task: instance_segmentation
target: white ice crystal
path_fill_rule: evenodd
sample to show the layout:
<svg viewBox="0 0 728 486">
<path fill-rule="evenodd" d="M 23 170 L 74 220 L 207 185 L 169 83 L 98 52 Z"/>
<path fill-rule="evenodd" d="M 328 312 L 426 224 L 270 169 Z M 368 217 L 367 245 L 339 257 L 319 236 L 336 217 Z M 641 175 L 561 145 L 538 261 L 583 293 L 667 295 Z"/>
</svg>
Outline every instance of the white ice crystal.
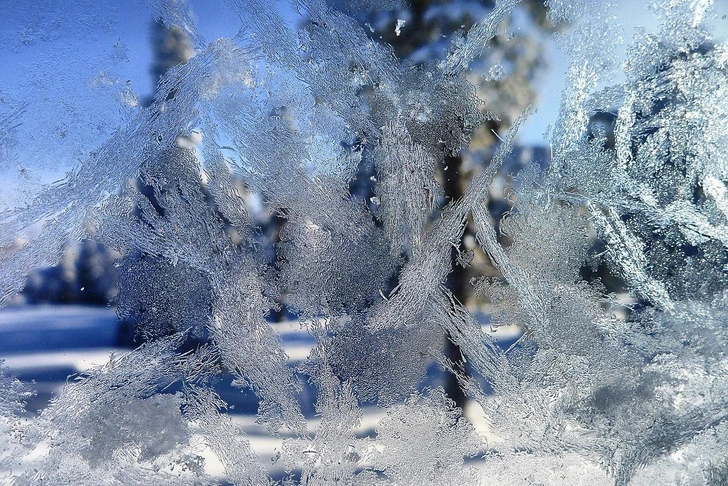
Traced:
<svg viewBox="0 0 728 486">
<path fill-rule="evenodd" d="M 728 102 L 728 46 L 715 42 L 701 20 L 710 15 L 710 1 L 655 2 L 662 30 L 638 36 L 630 48 L 620 85 L 611 82 L 617 67 L 607 41 L 617 36 L 609 6 L 581 0 L 549 0 L 552 23 L 571 22 L 572 33 L 557 35 L 573 61 L 552 136 L 553 163 L 544 172 L 533 163 L 518 174 L 509 211 L 497 222 L 489 210 L 489 189 L 527 113 L 517 120 L 483 172 L 471 179 L 460 198 L 444 202 L 438 167 L 467 148 L 472 134 L 489 116 L 465 74 L 520 2 L 501 0 L 466 32 L 455 36 L 444 60 L 419 66 L 398 59 L 354 14 L 377 10 L 377 2 L 292 1 L 302 21 L 294 27 L 266 0 L 230 0 L 229 14 L 241 18 L 240 32 L 231 39 L 204 39 L 184 1 L 150 1 L 155 17 L 187 34 L 195 54 L 163 75 L 150 106 L 143 109 L 114 72 L 126 51 L 109 45 L 108 70 L 97 60 L 85 66 L 72 51 L 79 41 L 115 29 L 116 8 L 96 7 L 79 18 L 58 9 L 20 9 L 0 36 L 2 49 L 20 49 L 35 42 L 58 42 L 57 58 L 33 65 L 30 85 L 0 86 L 0 171 L 27 166 L 32 174 L 47 170 L 54 153 L 68 174 L 59 182 L 21 187 L 20 177 L 7 177 L 0 204 L 0 306 L 21 290 L 31 269 L 57 263 L 67 242 L 93 236 L 120 254 L 118 313 L 136 319 L 147 344 L 71 381 L 41 414 L 23 423 L 23 404 L 30 396 L 20 383 L 0 373 L 0 479 L 16 484 L 269 484 L 268 457 L 257 457 L 245 435 L 234 426 L 214 385 L 227 373 L 238 391 L 251 390 L 258 399 L 258 420 L 272 437 L 283 437 L 278 459 L 288 474 L 281 482 L 308 484 L 727 484 L 726 431 L 728 416 Z M 475 257 L 460 248 L 467 224 L 474 228 L 478 251 L 500 274 L 472 280 L 473 291 L 492 302 L 492 327 L 517 323 L 525 332 L 508 350 L 499 346 L 445 284 L 456 260 L 465 267 Z M 489 445 L 443 391 L 423 382 L 432 363 L 455 373 L 465 393 L 485 410 L 489 431 L 500 439 Z M 284 301 L 316 342 L 308 358 L 294 369 L 270 317 Z M 605 265 L 619 278 L 635 303 L 626 313 L 615 310 L 617 298 L 597 279 L 584 279 L 585 269 Z M 244 194 L 250 193 L 283 222 L 272 264 L 257 209 Z M 362 166 L 373 169 L 371 195 L 358 199 L 351 188 Z M 301 407 L 305 379 L 317 392 L 314 422 Z M 381 418 L 368 436 L 360 434 L 365 407 L 381 409 Z M 222 463 L 224 479 L 208 473 L 199 442 Z M 459 347 L 467 374 L 441 350 L 445 336 Z M 611 121 L 590 132 L 594 115 L 607 113 Z M 180 348 L 190 336 L 205 342 L 189 352 Z M 408 35 L 400 19 L 395 35 Z"/>
</svg>

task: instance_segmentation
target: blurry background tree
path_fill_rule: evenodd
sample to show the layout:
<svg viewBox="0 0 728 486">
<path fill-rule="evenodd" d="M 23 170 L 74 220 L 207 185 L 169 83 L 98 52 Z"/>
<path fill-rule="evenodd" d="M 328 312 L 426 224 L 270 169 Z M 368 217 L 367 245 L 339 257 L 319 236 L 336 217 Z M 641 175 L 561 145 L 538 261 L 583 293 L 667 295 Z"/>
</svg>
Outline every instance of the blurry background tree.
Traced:
<svg viewBox="0 0 728 486">
<path fill-rule="evenodd" d="M 59 264 L 53 267 L 38 269 L 29 276 L 23 291 L 16 299 L 16 303 L 41 304 L 45 303 L 97 305 L 122 304 L 121 318 L 129 318 L 151 312 L 152 306 L 145 310 L 137 309 L 127 309 L 123 303 L 114 301 L 119 293 L 117 273 L 115 262 L 120 256 L 108 251 L 103 245 L 90 238 L 68 248 Z M 150 42 L 153 52 L 153 61 L 150 67 L 150 73 L 156 85 L 163 74 L 170 68 L 186 61 L 195 53 L 188 36 L 178 27 L 168 28 L 158 22 L 152 22 L 150 32 Z M 149 198 L 153 198 L 151 188 L 144 186 L 138 178 L 134 183 L 134 187 Z M 162 323 L 168 321 L 160 314 L 161 308 L 150 318 L 157 319 Z M 123 266 L 123 272 L 134 266 L 132 262 L 126 262 Z M 148 97 L 143 104 L 147 107 L 153 100 Z M 127 342 L 133 336 L 132 332 L 122 339 Z"/>
<path fill-rule="evenodd" d="M 194 54 L 194 49 L 188 35 L 178 26 L 168 27 L 159 22 L 151 22 L 151 35 L 150 39 L 153 51 L 153 63 L 150 69 L 150 73 L 156 86 L 162 75 L 169 69 L 180 64 L 186 63 Z"/>
<path fill-rule="evenodd" d="M 49 303 L 62 304 L 109 305 L 118 294 L 118 283 L 113 261 L 119 256 L 93 239 L 85 239 L 81 243 L 68 247 L 59 264 L 53 267 L 37 269 L 29 275 L 22 293 L 17 297 L 15 301 L 31 304 L 45 304 Z"/>
<path fill-rule="evenodd" d="M 487 165 L 497 145 L 498 138 L 528 106 L 536 101 L 538 76 L 547 66 L 542 39 L 554 30 L 543 1 L 529 0 L 524 2 L 501 25 L 500 34 L 493 39 L 486 54 L 470 65 L 469 81 L 477 88 L 477 96 L 484 101 L 483 110 L 485 122 L 473 132 L 469 151 L 456 155 L 445 153 L 439 174 L 445 197 L 441 205 L 460 199 L 471 178 Z M 408 6 L 399 5 L 386 12 L 379 11 L 360 21 L 368 25 L 371 38 L 390 44 L 398 58 L 422 67 L 435 65 L 446 57 L 452 35 L 461 35 L 494 8 L 496 2 L 489 0 L 464 0 L 455 2 L 444 0 L 412 0 Z M 498 272 L 476 243 L 470 222 L 459 248 L 452 248 L 452 269 L 447 284 L 454 296 L 475 313 L 485 301 L 476 299 L 470 280 L 477 275 L 497 276 Z M 488 208 L 497 223 L 510 206 L 506 198 L 511 174 L 518 170 L 518 163 L 524 151 L 529 155 L 523 160 L 539 160 L 542 165 L 548 164 L 546 147 L 516 147 L 492 185 Z M 462 408 L 466 399 L 454 374 L 447 373 L 445 388 L 448 395 Z M 460 351 L 450 339 L 445 339 L 445 352 L 458 371 L 465 372 L 465 364 Z M 340 0 L 338 7 L 350 14 L 358 10 L 360 1 L 353 9 L 354 0 Z M 367 176 L 374 174 L 374 168 L 369 166 Z M 368 182 L 370 177 L 359 177 L 358 181 Z"/>
<path fill-rule="evenodd" d="M 460 198 L 467 183 L 489 160 L 496 145 L 498 134 L 508 129 L 513 122 L 537 97 L 536 81 L 539 74 L 546 66 L 541 36 L 551 32 L 553 27 L 546 17 L 546 6 L 535 0 L 528 0 L 518 10 L 519 14 L 506 20 L 487 55 L 473 63 L 469 77 L 478 90 L 478 96 L 485 101 L 483 113 L 486 122 L 474 132 L 469 152 L 461 155 L 444 154 L 444 163 L 439 169 L 445 197 L 441 205 Z M 494 7 L 492 0 L 472 1 L 415 0 L 406 6 L 393 2 L 394 8 L 360 20 L 368 25 L 370 36 L 377 41 L 390 44 L 396 56 L 417 66 L 432 66 L 446 57 L 451 33 L 465 31 Z M 134 324 L 136 337 L 154 337 L 164 327 L 157 324 L 167 322 L 188 322 L 200 317 L 207 309 L 180 310 L 178 306 L 152 305 L 143 299 L 129 299 L 119 303 L 121 316 Z M 453 250 L 453 269 L 447 284 L 457 298 L 473 309 L 477 306 L 469 280 L 473 275 L 498 274 L 475 242 L 469 228 L 465 234 L 462 248 Z M 191 42 L 182 29 L 153 22 L 151 39 L 155 59 L 150 71 L 156 83 L 167 70 L 188 60 L 194 53 Z M 491 213 L 498 219 L 510 207 L 505 198 L 510 173 L 515 171 L 525 148 L 517 146 L 493 186 L 490 204 Z M 254 216 L 259 227 L 261 243 L 270 249 L 267 265 L 275 265 L 279 232 L 286 219 L 261 208 Z M 352 183 L 351 192 L 370 204 L 374 195 L 372 179 L 375 173 L 371 157 L 363 157 L 359 175 Z M 448 374 L 447 391 L 459 406 L 463 407 L 465 398 L 454 376 Z M 459 351 L 448 338 L 445 345 L 450 358 L 461 370 L 463 365 Z M 528 160 L 540 159 L 544 164 L 547 152 L 544 148 L 528 147 Z M 178 281 L 164 277 L 164 272 L 175 272 L 161 261 L 154 267 L 160 274 L 156 282 Z M 136 180 L 136 188 L 154 203 L 153 191 Z M 279 302 L 281 309 L 272 313 L 271 319 L 280 320 L 286 317 L 286 302 Z M 256 194 L 248 194 L 241 182 L 236 189 L 246 198 L 256 198 Z M 351 14 L 347 0 L 336 2 L 338 7 Z M 518 35 L 510 33 L 513 22 L 519 22 Z M 143 293 L 141 289 L 126 289 L 131 296 Z M 122 265 L 127 270 L 135 264 Z M 167 291 L 160 287 L 159 296 Z"/>
</svg>

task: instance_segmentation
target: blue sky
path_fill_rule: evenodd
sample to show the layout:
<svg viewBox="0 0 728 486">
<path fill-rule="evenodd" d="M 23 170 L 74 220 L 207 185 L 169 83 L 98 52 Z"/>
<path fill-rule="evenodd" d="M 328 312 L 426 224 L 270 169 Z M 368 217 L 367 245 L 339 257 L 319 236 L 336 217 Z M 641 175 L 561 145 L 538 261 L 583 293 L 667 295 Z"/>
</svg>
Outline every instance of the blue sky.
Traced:
<svg viewBox="0 0 728 486">
<path fill-rule="evenodd" d="M 36 168 L 35 177 L 43 182 L 57 180 L 135 114 L 134 95 L 141 101 L 153 92 L 153 81 L 149 71 L 152 55 L 149 40 L 150 24 L 153 14 L 144 0 L 109 1 L 77 0 L 73 2 L 0 0 L 3 17 L 0 21 L 0 120 L 13 110 L 25 107 L 20 125 L 14 130 L 12 139 L 5 138 L 6 148 L 0 147 L 0 177 L 11 180 L 11 186 L 19 184 L 18 167 Z M 556 120 L 568 60 L 551 39 L 545 39 L 550 69 L 538 82 L 540 93 L 537 110 L 520 131 L 521 143 L 545 144 L 544 134 L 548 125 Z M 189 0 L 198 28 L 207 43 L 221 37 L 233 37 L 238 31 L 241 21 L 221 2 Z M 615 11 L 625 26 L 625 39 L 629 39 L 639 23 L 648 31 L 656 28 L 654 18 L 646 9 L 647 0 L 618 0 Z M 719 39 L 728 37 L 728 0 L 715 0 L 717 14 L 714 22 Z M 6 190 L 5 199 L 12 197 Z M 4 202 L 0 193 L 0 208 Z"/>
<path fill-rule="evenodd" d="M 537 84 L 539 92 L 539 99 L 536 104 L 537 112 L 531 116 L 521 128 L 519 139 L 521 143 L 530 144 L 547 144 L 547 139 L 544 135 L 549 125 L 555 122 L 558 115 L 561 93 L 565 87 L 566 73 L 570 62 L 567 54 L 563 52 L 552 38 L 546 38 L 545 42 L 547 46 L 547 59 L 550 65 L 549 69 Z M 616 53 L 618 59 L 623 61 L 626 57 L 626 51 L 633 36 L 639 28 L 643 28 L 646 32 L 656 32 L 659 28 L 658 20 L 648 6 L 651 2 L 647 0 L 618 0 L 610 2 L 615 6 L 613 12 L 623 27 L 623 43 L 618 43 L 615 38 L 615 44 L 609 47 Z M 714 6 L 715 16 L 710 22 L 717 41 L 724 41 L 728 39 L 728 0 L 714 0 Z M 623 81 L 624 75 L 618 70 L 615 74 L 614 80 L 615 84 Z"/>
</svg>

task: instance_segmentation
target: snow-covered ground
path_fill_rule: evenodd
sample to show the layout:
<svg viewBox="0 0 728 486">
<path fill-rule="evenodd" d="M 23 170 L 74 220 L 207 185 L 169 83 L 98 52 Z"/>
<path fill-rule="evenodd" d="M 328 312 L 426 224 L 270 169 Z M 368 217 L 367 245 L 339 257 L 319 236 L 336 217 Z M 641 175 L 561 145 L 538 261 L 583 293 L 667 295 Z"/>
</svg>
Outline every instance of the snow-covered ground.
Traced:
<svg viewBox="0 0 728 486">
<path fill-rule="evenodd" d="M 24 306 L 0 310 L 0 359 L 11 374 L 26 382 L 32 382 L 37 394 L 28 404 L 28 418 L 32 420 L 34 413 L 44 408 L 52 397 L 58 394 L 70 377 L 106 363 L 111 355 L 129 352 L 130 348 L 116 345 L 122 329 L 114 309 L 77 306 Z M 282 478 L 285 474 L 282 463 L 275 460 L 287 435 L 272 437 L 265 428 L 256 423 L 257 399 L 254 394 L 230 386 L 231 377 L 223 377 L 216 391 L 231 405 L 230 412 L 233 423 L 250 442 L 257 455 L 267 463 L 272 478 Z M 312 336 L 297 321 L 270 324 L 281 336 L 291 367 L 306 359 L 314 343 Z M 362 436 L 372 434 L 377 423 L 386 412 L 372 405 L 364 407 L 364 415 L 357 432 Z M 490 436 L 481 408 L 471 401 L 466 408 L 465 414 L 489 443 L 498 439 Z M 313 411 L 314 391 L 303 381 L 302 399 L 303 411 L 307 416 L 310 432 L 314 435 L 319 419 Z M 201 451 L 206 458 L 206 470 L 216 475 L 223 476 L 222 466 L 211 451 Z M 499 341 L 506 346 L 518 338 L 518 328 L 499 328 L 498 333 Z M 440 385 L 441 373 L 434 365 L 425 381 L 429 386 Z M 483 332 L 489 334 L 493 332 L 488 324 L 483 324 Z"/>
</svg>

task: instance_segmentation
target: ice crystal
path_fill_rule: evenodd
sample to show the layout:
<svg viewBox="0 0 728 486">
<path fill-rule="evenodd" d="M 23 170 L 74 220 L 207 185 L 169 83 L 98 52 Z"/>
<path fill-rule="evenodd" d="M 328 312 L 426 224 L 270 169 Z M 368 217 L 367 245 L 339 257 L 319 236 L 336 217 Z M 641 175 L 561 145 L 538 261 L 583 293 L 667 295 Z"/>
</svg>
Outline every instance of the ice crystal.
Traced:
<svg viewBox="0 0 728 486">
<path fill-rule="evenodd" d="M 606 43 L 618 34 L 609 7 L 578 0 L 549 0 L 551 22 L 572 22 L 572 32 L 556 35 L 572 59 L 560 114 L 551 136 L 552 163 L 545 171 L 530 163 L 515 178 L 514 193 L 503 219 L 489 211 L 489 191 L 528 112 L 516 120 L 487 165 L 454 200 L 444 200 L 439 167 L 467 148 L 474 130 L 491 117 L 466 74 L 520 2 L 501 0 L 466 32 L 456 33 L 443 60 L 423 65 L 402 61 L 356 16 L 399 3 L 294 1 L 301 23 L 295 27 L 265 0 L 232 0 L 226 5 L 243 23 L 234 39 L 205 40 L 185 2 L 149 2 L 153 16 L 188 39 L 188 55 L 163 75 L 149 107 L 143 109 L 113 71 L 127 52 L 116 42 L 105 70 L 65 52 L 43 63 L 30 51 L 34 86 L 0 87 L 0 167 L 9 187 L 0 200 L 0 305 L 20 291 L 30 270 L 58 263 L 66 243 L 93 237 L 120 254 L 118 315 L 135 321 L 142 346 L 72 379 L 42 412 L 23 423 L 24 403 L 30 396 L 21 383 L 0 373 L 0 477 L 16 484 L 266 484 L 275 480 L 244 434 L 234 425 L 217 384 L 228 375 L 236 392 L 252 391 L 258 401 L 258 422 L 282 442 L 275 462 L 285 468 L 284 484 L 474 484 L 491 480 L 503 484 L 723 484 L 726 480 L 728 258 L 728 46 L 713 39 L 705 24 L 711 2 L 654 2 L 662 30 L 637 36 L 621 69 L 626 80 L 612 84 L 617 65 Z M 71 49 L 95 32 L 114 32 L 115 8 L 98 6 L 76 19 L 64 9 L 16 9 L 0 43 L 9 52 L 49 41 Z M 445 284 L 455 265 L 470 266 L 478 252 L 498 273 L 471 280 L 473 291 L 491 303 L 491 335 Z M 486 415 L 487 441 L 441 389 L 424 382 L 432 363 L 454 374 L 473 405 Z M 283 307 L 294 312 L 314 343 L 308 358 L 293 368 L 271 316 Z M 263 242 L 266 230 L 251 195 L 282 222 L 274 251 Z M 506 349 L 493 338 L 506 325 L 519 325 L 524 333 Z M 67 176 L 50 185 L 39 178 L 56 155 Z M 305 380 L 316 390 L 314 421 L 302 405 Z M 373 171 L 364 202 L 353 186 L 365 169 Z M 605 267 L 622 287 L 585 275 Z M 442 355 L 444 338 L 458 345 L 460 359 Z M 362 433 L 362 420 L 376 408 L 377 425 Z M 466 226 L 474 228 L 474 248 L 464 248 Z M 85 80 L 82 90 L 71 89 L 74 72 Z M 222 465 L 223 473 L 210 473 L 210 455 Z M 398 20 L 397 36 L 407 36 L 409 24 Z"/>
</svg>

